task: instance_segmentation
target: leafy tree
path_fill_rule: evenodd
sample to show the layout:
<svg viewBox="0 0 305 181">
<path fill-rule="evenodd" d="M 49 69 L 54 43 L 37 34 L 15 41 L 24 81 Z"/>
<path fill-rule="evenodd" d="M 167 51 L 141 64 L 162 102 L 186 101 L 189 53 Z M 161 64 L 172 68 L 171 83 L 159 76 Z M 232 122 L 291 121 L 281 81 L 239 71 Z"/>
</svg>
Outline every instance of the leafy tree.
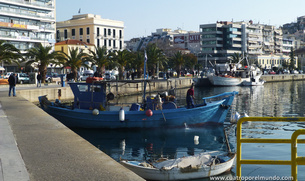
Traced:
<svg viewBox="0 0 305 181">
<path fill-rule="evenodd" d="M 26 64 L 26 65 L 30 65 L 34 63 L 38 63 L 38 68 L 40 73 L 42 77 L 42 82 L 44 82 L 46 77 L 47 69 L 47 65 L 51 64 L 58 64 L 58 60 L 60 57 L 60 56 L 59 52 L 51 50 L 53 49 L 52 46 L 47 46 L 45 47 L 41 45 L 43 44 L 40 44 L 36 47 L 34 47 L 30 49 L 28 49 L 26 55 L 29 59 Z"/>
<path fill-rule="evenodd" d="M 185 54 L 184 53 L 183 58 L 185 62 L 185 67 L 189 69 L 189 70 L 193 70 L 194 66 L 196 65 L 198 61 L 196 56 L 193 54 Z"/>
<path fill-rule="evenodd" d="M 88 59 L 88 54 L 83 52 L 83 49 L 80 49 L 80 52 L 78 48 L 69 48 L 69 55 L 66 53 L 61 51 L 62 55 L 60 58 L 60 63 L 64 65 L 64 67 L 69 66 L 67 67 L 71 67 L 71 72 L 73 75 L 74 80 L 77 80 L 78 70 L 79 70 L 81 66 L 88 67 L 88 64 L 86 63 Z"/>
<path fill-rule="evenodd" d="M 98 67 L 98 71 L 101 72 L 103 72 L 103 67 L 108 65 L 109 62 L 107 54 L 107 49 L 104 45 L 103 47 L 95 47 L 95 51 L 91 50 L 89 50 L 90 52 L 90 56 L 89 54 L 88 60 L 92 62 L 92 65 L 96 65 Z"/>
<path fill-rule="evenodd" d="M 0 62 L 10 64 L 13 62 L 15 62 L 18 66 L 20 65 L 18 60 L 23 59 L 21 55 L 20 50 L 18 49 L 13 45 L 3 40 L 0 40 Z"/>
<path fill-rule="evenodd" d="M 179 51 L 175 53 L 171 59 L 172 64 L 175 68 L 175 69 L 177 72 L 177 76 L 179 79 L 180 75 L 181 68 L 185 61 L 184 62 L 184 58 L 181 52 L 182 51 Z"/>
</svg>

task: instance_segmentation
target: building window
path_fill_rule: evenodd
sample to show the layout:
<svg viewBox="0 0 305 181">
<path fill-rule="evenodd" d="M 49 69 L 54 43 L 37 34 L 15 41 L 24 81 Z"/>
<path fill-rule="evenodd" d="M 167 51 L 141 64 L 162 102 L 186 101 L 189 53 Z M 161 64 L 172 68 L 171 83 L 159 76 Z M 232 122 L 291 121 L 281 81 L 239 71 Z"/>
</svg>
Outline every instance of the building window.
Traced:
<svg viewBox="0 0 305 181">
<path fill-rule="evenodd" d="M 122 30 L 119 30 L 119 37 L 122 38 Z"/>
<path fill-rule="evenodd" d="M 107 47 L 107 42 L 108 41 L 104 40 L 104 46 Z"/>
<path fill-rule="evenodd" d="M 109 40 L 109 47 L 111 47 L 111 40 Z"/>
<path fill-rule="evenodd" d="M 73 37 L 74 35 L 75 37 L 75 29 L 72 29 L 72 33 L 71 31 Z"/>
<path fill-rule="evenodd" d="M 113 40 L 113 47 L 116 47 L 116 40 Z"/>
<path fill-rule="evenodd" d="M 111 29 L 108 29 L 108 35 L 111 35 Z"/>
<path fill-rule="evenodd" d="M 115 39 L 116 32 L 114 28 L 113 31 L 113 36 Z"/>
<path fill-rule="evenodd" d="M 90 39 L 87 39 L 87 43 L 90 43 Z"/>
<path fill-rule="evenodd" d="M 68 37 L 68 33 L 66 29 L 64 31 L 64 38 L 67 39 Z"/>
<path fill-rule="evenodd" d="M 97 39 L 97 47 L 100 47 L 100 39 Z"/>
<path fill-rule="evenodd" d="M 104 37 L 108 36 L 107 35 L 107 31 L 105 27 L 104 29 Z"/>
<path fill-rule="evenodd" d="M 87 35 L 91 34 L 90 33 L 90 28 L 88 26 L 86 30 L 87 30 Z"/>
<path fill-rule="evenodd" d="M 97 29 L 97 36 L 100 36 L 100 30 L 98 26 Z"/>
<path fill-rule="evenodd" d="M 61 51 L 64 52 L 64 47 L 61 47 Z"/>
<path fill-rule="evenodd" d="M 120 49 L 122 49 L 122 41 L 120 41 Z"/>
<path fill-rule="evenodd" d="M 83 28 L 80 28 L 79 30 L 79 34 L 82 35 L 83 35 Z"/>
</svg>

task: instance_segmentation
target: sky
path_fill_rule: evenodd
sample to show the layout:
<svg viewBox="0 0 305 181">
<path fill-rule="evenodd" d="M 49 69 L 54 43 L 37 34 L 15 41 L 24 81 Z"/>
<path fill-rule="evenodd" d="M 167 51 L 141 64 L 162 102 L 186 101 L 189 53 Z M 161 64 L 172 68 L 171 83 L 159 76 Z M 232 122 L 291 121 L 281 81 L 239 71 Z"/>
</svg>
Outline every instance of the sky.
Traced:
<svg viewBox="0 0 305 181">
<path fill-rule="evenodd" d="M 217 0 L 213 1 L 209 0 L 189 0 L 187 1 L 181 0 L 99 0 L 56 0 L 56 21 L 63 21 L 71 19 L 73 15 L 77 15 L 80 8 L 82 14 L 94 14 L 99 15 L 104 19 L 118 20 L 124 22 L 124 40 L 130 40 L 131 38 L 142 37 L 150 35 L 158 29 L 163 28 L 169 28 L 173 30 L 180 29 L 188 31 L 199 31 L 200 24 L 216 23 L 218 21 L 247 21 L 251 20 L 255 23 L 274 25 L 278 27 L 286 23 L 296 22 L 298 16 L 305 16 L 305 0 Z"/>
</svg>

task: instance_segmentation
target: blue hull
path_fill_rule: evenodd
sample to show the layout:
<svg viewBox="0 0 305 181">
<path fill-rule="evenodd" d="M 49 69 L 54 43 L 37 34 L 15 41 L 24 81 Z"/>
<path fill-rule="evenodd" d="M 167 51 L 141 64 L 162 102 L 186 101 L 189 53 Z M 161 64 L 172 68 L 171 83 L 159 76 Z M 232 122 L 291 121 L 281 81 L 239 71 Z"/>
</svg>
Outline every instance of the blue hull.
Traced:
<svg viewBox="0 0 305 181">
<path fill-rule="evenodd" d="M 228 96 L 218 101 L 207 102 L 205 106 L 201 106 L 190 109 L 185 108 L 185 107 L 174 109 L 154 110 L 151 117 L 146 116 L 145 111 L 125 111 L 125 121 L 119 121 L 119 111 L 99 111 L 99 115 L 93 115 L 92 110 L 82 109 L 71 109 L 54 106 L 54 104 L 45 104 L 41 101 L 41 97 L 39 98 L 42 109 L 60 121 L 68 127 L 93 128 L 108 128 L 112 129 L 123 128 L 149 128 L 172 127 L 197 126 L 207 123 L 222 124 L 225 120 L 230 107 L 237 92 L 230 93 L 220 94 Z M 214 98 L 218 96 L 214 96 L 209 98 Z"/>
</svg>

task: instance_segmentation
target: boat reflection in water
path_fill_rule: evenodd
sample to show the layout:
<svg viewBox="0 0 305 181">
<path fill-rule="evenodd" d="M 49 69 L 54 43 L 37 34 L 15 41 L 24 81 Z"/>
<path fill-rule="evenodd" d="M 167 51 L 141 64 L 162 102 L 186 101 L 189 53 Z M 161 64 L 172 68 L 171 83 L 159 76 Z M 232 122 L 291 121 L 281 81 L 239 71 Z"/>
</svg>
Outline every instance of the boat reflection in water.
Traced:
<svg viewBox="0 0 305 181">
<path fill-rule="evenodd" d="M 179 158 L 184 156 L 188 156 L 205 151 L 227 151 L 224 133 L 224 126 L 204 126 L 206 127 L 188 128 L 155 129 L 133 130 L 116 130 L 94 129 L 72 129 L 74 131 L 92 144 L 117 161 L 121 158 L 128 160 L 137 160 L 139 161 L 147 159 L 156 159 L 161 157 L 173 159 L 174 158 Z"/>
</svg>

